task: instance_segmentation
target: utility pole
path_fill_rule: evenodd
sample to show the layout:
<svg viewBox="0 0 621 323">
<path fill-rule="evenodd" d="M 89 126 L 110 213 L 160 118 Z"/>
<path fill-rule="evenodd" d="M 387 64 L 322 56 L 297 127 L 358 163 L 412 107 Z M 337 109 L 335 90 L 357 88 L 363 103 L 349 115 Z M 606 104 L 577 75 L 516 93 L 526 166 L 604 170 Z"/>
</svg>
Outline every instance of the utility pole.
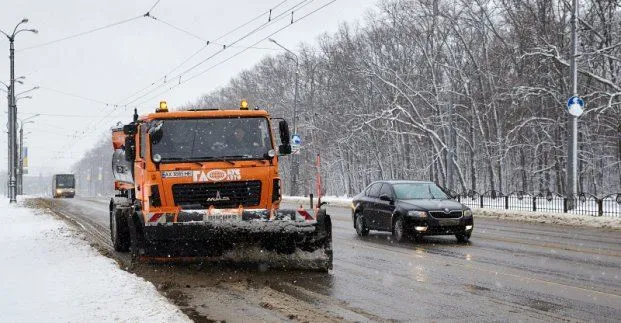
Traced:
<svg viewBox="0 0 621 323">
<path fill-rule="evenodd" d="M 16 127 L 17 117 L 15 93 L 15 82 L 14 59 L 14 42 L 16 35 L 23 31 L 27 31 L 37 33 L 36 29 L 18 29 L 21 24 L 28 22 L 28 19 L 24 18 L 16 25 L 11 35 L 8 34 L 1 30 L 0 31 L 3 34 L 7 37 L 10 43 L 10 81 L 8 119 L 9 129 L 9 186 L 9 199 L 10 203 L 16 203 L 16 189 L 17 167 L 17 156 Z"/>
<path fill-rule="evenodd" d="M 578 118 L 576 115 L 568 114 L 568 142 L 567 175 L 567 185 L 566 194 L 571 202 L 569 206 L 572 210 L 574 206 L 573 200 L 577 193 L 577 155 L 578 146 L 577 142 L 578 126 Z M 571 19 L 571 31 L 572 35 L 571 54 L 572 91 L 572 96 L 577 98 L 578 94 L 577 84 L 578 80 L 577 67 L 577 37 L 576 24 L 578 17 L 578 0 L 573 0 L 573 3 Z"/>
<path fill-rule="evenodd" d="M 16 194 L 18 195 L 22 195 L 23 193 L 23 140 L 23 122 L 20 127 L 19 152 L 18 172 L 17 183 L 17 190 Z"/>
<path fill-rule="evenodd" d="M 269 38 L 268 40 L 281 48 L 290 54 L 291 54 L 295 62 L 295 82 L 293 110 L 293 134 L 297 136 L 297 120 L 298 98 L 299 74 L 299 60 L 298 55 L 283 46 L 273 39 Z M 299 152 L 295 152 L 292 156 L 291 175 L 291 185 L 290 194 L 293 196 L 297 196 L 299 189 L 298 185 L 299 169 Z"/>
<path fill-rule="evenodd" d="M 16 195 L 23 195 L 23 181 L 24 165 L 23 160 L 24 156 L 23 143 L 23 128 L 24 124 L 33 123 L 33 121 L 26 121 L 36 117 L 41 114 L 36 114 L 22 120 L 22 119 L 18 118 L 20 126 L 19 145 L 18 144 L 19 149 L 17 163 L 18 161 L 17 172 L 17 190 Z M 37 86 L 29 90 L 23 92 L 19 94 L 22 94 L 39 88 Z M 16 100 L 18 99 L 31 98 L 30 95 L 26 97 L 18 97 Z"/>
<path fill-rule="evenodd" d="M 9 176 L 9 195 L 10 203 L 16 203 L 16 165 L 15 154 L 16 150 L 15 133 L 16 114 L 15 93 L 14 59 L 14 37 L 10 37 L 10 85 L 9 96 L 10 94 L 9 103 L 9 136 L 10 154 L 9 161 L 10 165 Z"/>
</svg>

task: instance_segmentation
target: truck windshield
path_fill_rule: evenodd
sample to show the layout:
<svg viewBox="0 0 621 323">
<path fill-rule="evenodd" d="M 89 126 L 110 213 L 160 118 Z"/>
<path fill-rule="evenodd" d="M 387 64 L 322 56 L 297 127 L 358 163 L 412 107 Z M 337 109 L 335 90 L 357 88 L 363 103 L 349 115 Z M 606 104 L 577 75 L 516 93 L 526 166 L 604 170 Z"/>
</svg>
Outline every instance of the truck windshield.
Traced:
<svg viewBox="0 0 621 323">
<path fill-rule="evenodd" d="M 187 160 L 198 161 L 218 159 L 263 159 L 272 146 L 267 119 L 262 117 L 255 118 L 225 118 L 203 119 L 182 119 L 158 120 L 151 123 L 148 127 L 153 128 L 159 127 L 157 133 L 152 132 L 151 139 L 151 151 L 152 155 L 160 154 L 162 162 Z"/>
<path fill-rule="evenodd" d="M 56 175 L 56 187 L 59 188 L 74 188 L 74 176 L 72 175 Z"/>
</svg>

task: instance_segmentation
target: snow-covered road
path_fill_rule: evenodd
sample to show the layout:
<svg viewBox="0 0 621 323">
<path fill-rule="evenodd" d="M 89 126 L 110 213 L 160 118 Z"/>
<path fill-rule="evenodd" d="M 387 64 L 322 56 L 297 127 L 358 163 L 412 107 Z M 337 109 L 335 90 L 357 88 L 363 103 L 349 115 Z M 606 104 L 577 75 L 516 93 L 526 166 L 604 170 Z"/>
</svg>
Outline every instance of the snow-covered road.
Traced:
<svg viewBox="0 0 621 323">
<path fill-rule="evenodd" d="M 90 322 L 94 321 L 149 322 L 186 322 L 190 319 L 160 294 L 152 284 L 137 276 L 120 269 L 115 261 L 102 255 L 96 250 L 78 233 L 62 221 L 42 212 L 31 209 L 9 205 L 7 198 L 0 198 L 0 258 L 2 275 L 0 275 L 0 322 Z"/>
<path fill-rule="evenodd" d="M 326 208 L 333 221 L 334 269 L 329 274 L 308 272 L 275 270 L 214 264 L 144 264 L 133 267 L 132 272 L 153 283 L 188 315 L 199 320 L 225 320 L 229 322 L 297 320 L 302 321 L 503 321 L 615 321 L 621 314 L 621 278 L 618 274 L 621 261 L 620 237 L 618 230 L 519 222 L 477 217 L 471 243 L 459 245 L 453 237 L 427 237 L 421 242 L 396 243 L 388 233 L 373 232 L 367 237 L 358 237 L 353 228 L 350 209 L 331 205 Z M 109 235 L 107 205 L 105 199 L 69 199 L 39 200 L 39 206 L 47 207 L 82 226 L 98 245 L 101 237 Z M 125 254 L 110 252 L 111 257 L 123 261 Z M 109 238 L 102 246 L 109 246 Z"/>
</svg>

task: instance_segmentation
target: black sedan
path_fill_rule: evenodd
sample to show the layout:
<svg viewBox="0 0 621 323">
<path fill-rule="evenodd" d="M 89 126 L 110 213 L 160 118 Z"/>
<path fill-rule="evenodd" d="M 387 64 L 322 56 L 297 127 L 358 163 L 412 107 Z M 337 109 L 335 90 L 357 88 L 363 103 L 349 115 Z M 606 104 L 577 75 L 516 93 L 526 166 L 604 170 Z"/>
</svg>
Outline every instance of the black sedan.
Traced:
<svg viewBox="0 0 621 323">
<path fill-rule="evenodd" d="M 397 241 L 403 241 L 409 238 L 413 238 L 418 241 L 425 235 L 455 235 L 458 241 L 467 242 L 470 238 L 473 228 L 473 219 L 472 212 L 469 208 L 458 202 L 449 198 L 435 183 L 424 181 L 379 181 L 371 184 L 362 192 L 354 197 L 352 201 L 352 219 L 358 235 L 367 236 L 370 230 L 387 231 L 392 233 Z"/>
</svg>

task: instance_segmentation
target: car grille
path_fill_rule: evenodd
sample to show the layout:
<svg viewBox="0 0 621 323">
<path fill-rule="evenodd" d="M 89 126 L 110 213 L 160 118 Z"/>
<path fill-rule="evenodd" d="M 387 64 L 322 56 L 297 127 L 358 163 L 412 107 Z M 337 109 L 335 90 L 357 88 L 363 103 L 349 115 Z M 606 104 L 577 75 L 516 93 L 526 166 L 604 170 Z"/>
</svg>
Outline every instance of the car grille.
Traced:
<svg viewBox="0 0 621 323">
<path fill-rule="evenodd" d="M 255 206 L 260 203 L 261 191 L 261 181 L 241 181 L 235 182 L 181 184 L 174 184 L 172 188 L 175 204 L 186 209 L 205 209 L 211 206 L 218 208 L 234 208 L 240 205 L 246 207 Z"/>
<path fill-rule="evenodd" d="M 458 218 L 462 216 L 462 211 L 451 211 L 448 213 L 443 212 L 445 211 L 429 211 L 430 215 L 435 218 Z"/>
</svg>

